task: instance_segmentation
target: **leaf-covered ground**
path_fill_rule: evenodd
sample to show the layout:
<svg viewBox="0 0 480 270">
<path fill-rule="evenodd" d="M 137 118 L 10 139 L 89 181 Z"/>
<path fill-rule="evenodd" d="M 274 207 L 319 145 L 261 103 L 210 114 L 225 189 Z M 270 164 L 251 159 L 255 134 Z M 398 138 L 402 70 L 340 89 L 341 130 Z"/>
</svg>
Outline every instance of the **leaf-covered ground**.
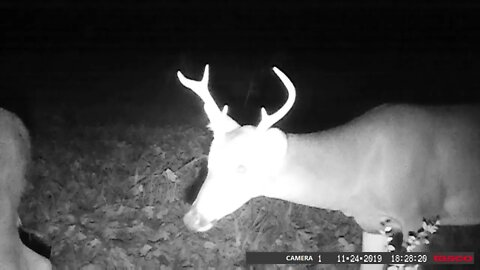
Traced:
<svg viewBox="0 0 480 270">
<path fill-rule="evenodd" d="M 181 219 L 190 207 L 186 200 L 191 194 L 193 184 L 203 180 L 211 135 L 206 128 L 187 125 L 163 125 L 159 127 L 144 125 L 112 124 L 95 126 L 50 125 L 39 130 L 33 136 L 34 151 L 30 187 L 26 190 L 23 202 L 19 210 L 24 226 L 39 232 L 52 247 L 51 260 L 57 269 L 248 269 L 245 263 L 245 251 L 357 251 L 361 243 L 359 228 L 353 221 L 340 213 L 305 207 L 282 201 L 264 198 L 256 198 L 234 213 L 221 220 L 215 228 L 206 233 L 194 233 L 187 230 Z M 332 269 L 331 265 L 297 267 L 294 269 Z M 283 269 L 283 266 L 250 266 L 250 269 Z M 356 266 L 346 266 L 340 269 L 356 269 Z"/>
</svg>

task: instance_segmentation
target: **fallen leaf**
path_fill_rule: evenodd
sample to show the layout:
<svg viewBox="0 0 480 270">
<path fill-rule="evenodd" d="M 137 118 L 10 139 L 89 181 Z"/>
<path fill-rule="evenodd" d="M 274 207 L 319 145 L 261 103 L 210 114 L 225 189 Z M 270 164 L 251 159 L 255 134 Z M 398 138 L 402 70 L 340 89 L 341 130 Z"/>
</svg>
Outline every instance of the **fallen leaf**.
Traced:
<svg viewBox="0 0 480 270">
<path fill-rule="evenodd" d="M 168 168 L 162 173 L 163 176 L 172 182 L 176 182 L 178 177 L 177 176 L 173 171 Z"/>
</svg>

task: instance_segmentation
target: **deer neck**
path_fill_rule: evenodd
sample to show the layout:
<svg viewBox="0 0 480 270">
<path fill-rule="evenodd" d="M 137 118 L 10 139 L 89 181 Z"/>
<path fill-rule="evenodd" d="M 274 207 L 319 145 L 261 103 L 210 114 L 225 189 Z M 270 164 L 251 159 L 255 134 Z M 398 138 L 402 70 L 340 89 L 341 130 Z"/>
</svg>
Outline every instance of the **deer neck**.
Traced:
<svg viewBox="0 0 480 270">
<path fill-rule="evenodd" d="M 344 128 L 338 128 L 331 130 L 317 133 L 305 134 L 287 134 L 287 152 L 282 166 L 279 172 L 273 179 L 275 187 L 271 191 L 270 197 L 281 199 L 309 206 L 334 210 L 341 210 L 347 214 L 351 211 L 347 205 L 348 201 L 358 190 L 359 184 L 357 180 L 358 170 L 362 166 L 361 157 L 354 153 L 359 153 L 357 140 L 345 132 Z"/>
</svg>

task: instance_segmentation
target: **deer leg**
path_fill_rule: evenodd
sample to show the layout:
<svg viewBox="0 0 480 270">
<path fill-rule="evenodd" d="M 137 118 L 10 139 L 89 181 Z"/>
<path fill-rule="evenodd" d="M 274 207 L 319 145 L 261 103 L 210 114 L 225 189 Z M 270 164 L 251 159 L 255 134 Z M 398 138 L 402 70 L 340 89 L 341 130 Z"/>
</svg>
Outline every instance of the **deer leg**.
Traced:
<svg viewBox="0 0 480 270">
<path fill-rule="evenodd" d="M 362 237 L 362 251 L 365 252 L 386 252 L 386 248 L 388 243 L 388 239 L 385 235 L 369 233 L 367 232 L 363 232 Z M 380 264 L 362 264 L 360 268 L 362 270 L 382 270 L 384 269 L 384 265 Z"/>
</svg>

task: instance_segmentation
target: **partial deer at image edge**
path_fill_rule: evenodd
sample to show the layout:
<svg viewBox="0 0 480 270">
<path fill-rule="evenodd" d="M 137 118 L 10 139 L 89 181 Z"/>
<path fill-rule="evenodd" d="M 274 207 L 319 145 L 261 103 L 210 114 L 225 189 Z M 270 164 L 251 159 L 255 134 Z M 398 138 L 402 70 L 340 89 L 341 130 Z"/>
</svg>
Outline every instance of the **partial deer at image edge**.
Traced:
<svg viewBox="0 0 480 270">
<path fill-rule="evenodd" d="M 18 117 L 12 113 L 0 108 L 0 270 L 50 270 L 52 267 L 49 260 L 36 253 L 22 243 L 19 236 L 17 228 L 19 218 L 17 211 L 25 184 L 26 172 L 30 157 L 30 141 L 28 131 Z"/>
</svg>

